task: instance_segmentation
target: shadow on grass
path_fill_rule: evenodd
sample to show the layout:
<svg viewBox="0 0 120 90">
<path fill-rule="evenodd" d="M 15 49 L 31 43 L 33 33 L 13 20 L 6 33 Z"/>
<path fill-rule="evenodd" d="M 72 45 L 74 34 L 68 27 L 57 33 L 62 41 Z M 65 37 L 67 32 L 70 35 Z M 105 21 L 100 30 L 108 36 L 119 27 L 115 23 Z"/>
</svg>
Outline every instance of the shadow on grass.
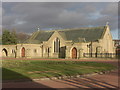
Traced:
<svg viewBox="0 0 120 90">
<path fill-rule="evenodd" d="M 29 77 L 22 75 L 18 73 L 5 68 L 2 69 L 3 73 L 2 72 L 3 79 L 3 83 L 2 87 L 3 85 L 3 90 L 6 88 L 37 88 L 37 89 L 41 88 L 43 89 L 48 88 L 50 90 L 50 89 L 53 90 L 60 90 L 58 89 L 54 89 L 48 86 L 44 85 L 43 84 L 32 81 Z M 65 84 L 76 87 L 76 89 L 74 88 L 69 89 L 71 88 L 62 89 L 62 90 L 85 90 L 85 87 L 90 88 L 90 90 L 92 89 L 93 90 L 93 89 L 97 90 L 95 89 L 99 90 L 99 89 L 101 90 L 101 88 L 97 88 L 100 87 L 104 88 L 103 90 L 107 89 L 110 90 L 117 90 L 118 88 L 118 87 L 108 83 L 109 82 L 104 82 L 100 80 L 91 78 L 89 77 L 84 77 L 81 79 L 75 79 L 69 80 L 71 79 L 59 80 L 61 81 L 57 80 L 52 80 L 59 83 Z M 16 78 L 16 80 L 12 80 L 12 76 L 14 76 L 14 78 Z M 20 78 L 20 80 L 17 79 L 18 78 Z"/>
<path fill-rule="evenodd" d="M 9 81 L 14 81 L 19 79 L 20 80 L 21 79 L 22 81 L 22 79 L 31 81 L 31 79 L 25 76 L 11 70 L 4 68 L 2 68 L 2 81 L 4 82 L 5 80 L 5 82 Z M 14 79 L 15 80 L 13 80 L 13 79 Z"/>
<path fill-rule="evenodd" d="M 51 88 L 47 86 L 33 81 L 28 77 L 16 72 L 10 70 L 5 68 L 2 68 L 2 83 L 3 81 L 2 86 L 3 90 L 9 88 Z M 14 76 L 14 81 L 13 79 Z M 21 79 L 16 79 L 19 78 Z M 54 90 L 53 88 L 52 90 Z"/>
<path fill-rule="evenodd" d="M 91 90 L 91 89 L 94 90 L 92 89 L 97 90 L 95 89 L 100 90 L 98 89 L 103 90 L 119 90 L 119 89 L 118 85 L 114 85 L 109 83 L 109 82 L 102 80 L 101 80 L 98 78 L 84 77 L 80 78 L 68 79 L 61 80 L 59 81 L 53 80 L 56 82 L 62 82 L 62 83 L 77 87 L 77 88 L 81 88 L 84 89 L 84 87 L 89 88 Z M 117 76 L 118 73 L 117 72 L 113 72 L 115 73 L 113 74 Z"/>
</svg>

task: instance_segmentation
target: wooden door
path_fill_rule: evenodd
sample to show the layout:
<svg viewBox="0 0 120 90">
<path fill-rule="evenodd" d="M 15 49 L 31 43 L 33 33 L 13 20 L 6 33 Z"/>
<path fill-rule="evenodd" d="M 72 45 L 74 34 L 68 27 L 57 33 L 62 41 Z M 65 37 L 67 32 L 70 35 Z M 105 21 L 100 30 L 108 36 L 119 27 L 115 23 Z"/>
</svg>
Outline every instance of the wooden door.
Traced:
<svg viewBox="0 0 120 90">
<path fill-rule="evenodd" d="M 21 51 L 22 52 L 21 55 L 23 57 L 25 57 L 25 48 L 23 47 Z"/>
<path fill-rule="evenodd" d="M 74 47 L 72 50 L 72 57 L 73 59 L 77 58 L 77 49 Z"/>
</svg>

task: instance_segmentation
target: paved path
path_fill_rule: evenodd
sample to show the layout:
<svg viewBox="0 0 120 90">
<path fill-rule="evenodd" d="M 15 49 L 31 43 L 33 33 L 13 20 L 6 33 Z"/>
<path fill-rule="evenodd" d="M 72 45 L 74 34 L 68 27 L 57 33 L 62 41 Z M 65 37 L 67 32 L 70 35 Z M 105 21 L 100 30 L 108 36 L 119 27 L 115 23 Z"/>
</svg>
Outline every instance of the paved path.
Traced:
<svg viewBox="0 0 120 90">
<path fill-rule="evenodd" d="M 3 88 L 117 88 L 118 86 L 118 70 L 114 70 L 116 71 L 113 71 L 109 73 L 101 75 L 85 76 L 87 77 L 77 78 L 72 79 L 56 80 L 37 80 L 33 81 L 21 82 L 17 82 L 3 83 Z M 99 61 L 95 60 L 95 61 L 105 63 L 110 63 L 116 66 L 117 65 L 118 65 L 116 61 L 114 60 L 110 60 L 106 61 L 106 60 Z"/>
<path fill-rule="evenodd" d="M 116 71 L 118 70 L 114 71 L 110 73 L 102 75 L 98 75 L 90 76 L 79 78 L 70 79 L 58 80 L 38 80 L 34 81 L 22 82 L 15 82 L 7 83 L 3 83 L 3 88 L 117 88 L 118 86 L 118 71 Z"/>
</svg>

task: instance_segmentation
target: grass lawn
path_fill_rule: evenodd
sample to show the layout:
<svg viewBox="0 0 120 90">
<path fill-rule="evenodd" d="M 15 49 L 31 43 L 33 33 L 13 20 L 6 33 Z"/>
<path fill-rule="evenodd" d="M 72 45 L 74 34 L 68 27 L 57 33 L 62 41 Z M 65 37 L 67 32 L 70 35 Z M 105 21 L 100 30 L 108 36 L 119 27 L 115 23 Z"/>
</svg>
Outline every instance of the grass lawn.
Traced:
<svg viewBox="0 0 120 90">
<path fill-rule="evenodd" d="M 8 80 L 25 79 L 39 78 L 46 77 L 52 77 L 56 76 L 69 75 L 86 74 L 96 72 L 104 71 L 109 70 L 117 68 L 115 67 L 110 64 L 102 63 L 92 62 L 88 62 L 72 61 L 50 61 L 28 60 L 2 60 L 2 76 L 3 80 Z"/>
</svg>

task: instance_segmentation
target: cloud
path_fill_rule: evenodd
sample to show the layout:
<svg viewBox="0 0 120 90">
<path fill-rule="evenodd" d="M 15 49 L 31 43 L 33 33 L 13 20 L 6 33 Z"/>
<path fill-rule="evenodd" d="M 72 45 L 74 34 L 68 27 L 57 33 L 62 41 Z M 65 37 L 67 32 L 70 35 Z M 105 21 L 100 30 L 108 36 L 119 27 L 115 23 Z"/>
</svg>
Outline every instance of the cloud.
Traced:
<svg viewBox="0 0 120 90">
<path fill-rule="evenodd" d="M 38 28 L 36 27 L 40 27 L 40 29 L 57 28 L 74 28 L 83 27 L 94 26 L 98 26 L 105 25 L 109 20 L 112 31 L 113 30 L 116 30 L 117 26 L 117 3 L 84 3 L 78 2 L 74 3 L 66 2 L 25 2 L 13 3 L 5 2 L 7 3 L 3 3 L 3 8 L 4 12 L 3 17 L 3 27 L 6 28 L 16 28 L 19 32 L 23 32 L 23 31 L 28 33 L 33 32 Z"/>
<path fill-rule="evenodd" d="M 101 14 L 105 15 L 109 15 L 116 16 L 118 15 L 118 3 L 117 2 L 115 3 L 111 3 L 106 6 L 105 7 L 101 12 Z"/>
</svg>

